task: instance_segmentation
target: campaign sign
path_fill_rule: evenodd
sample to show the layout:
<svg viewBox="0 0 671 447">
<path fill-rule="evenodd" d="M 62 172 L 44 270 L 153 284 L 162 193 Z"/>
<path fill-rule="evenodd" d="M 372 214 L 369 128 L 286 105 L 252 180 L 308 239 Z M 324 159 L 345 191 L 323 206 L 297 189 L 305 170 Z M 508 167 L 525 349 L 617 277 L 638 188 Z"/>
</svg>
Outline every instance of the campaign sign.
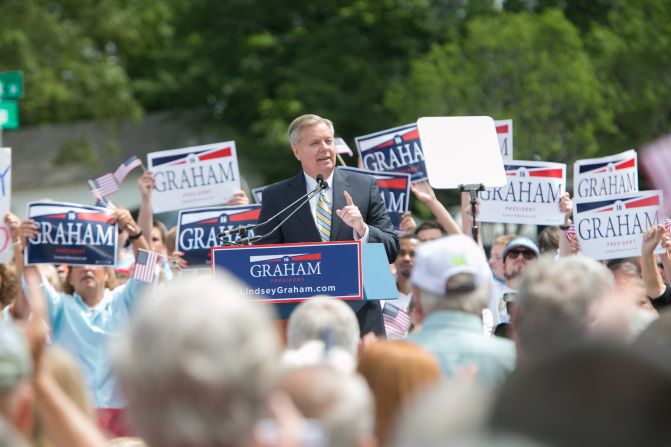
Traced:
<svg viewBox="0 0 671 447">
<path fill-rule="evenodd" d="M 406 125 L 355 138 L 356 145 L 364 168 L 371 171 L 380 172 L 391 172 L 406 173 L 412 175 L 412 183 L 427 179 L 426 168 L 418 128 L 416 123 Z"/>
<path fill-rule="evenodd" d="M 372 176 L 376 179 L 378 187 L 386 209 L 395 230 L 399 230 L 402 217 L 404 213 L 408 210 L 409 204 L 411 177 L 409 174 L 395 173 L 382 173 L 347 167 L 340 167 L 339 170 L 363 173 Z"/>
<path fill-rule="evenodd" d="M 33 239 L 29 239 L 26 254 L 26 264 L 52 263 L 58 264 L 115 266 L 118 230 L 116 223 L 112 222 L 110 210 L 99 207 L 75 204 L 54 202 L 30 202 L 28 206 L 28 217 L 36 222 L 38 226 L 37 236 Z"/>
<path fill-rule="evenodd" d="M 664 224 L 663 211 L 663 192 L 658 190 L 634 192 L 605 198 L 590 199 L 579 199 L 574 202 L 574 222 L 580 245 L 581 253 L 597 259 L 609 259 L 627 257 L 640 256 L 644 232 L 649 228 Z M 664 249 L 657 248 L 660 254 Z"/>
<path fill-rule="evenodd" d="M 11 179 L 12 175 L 11 152 L 11 148 L 0 148 L 0 215 L 4 216 L 10 211 L 11 197 Z M 10 242 L 10 237 L 9 230 L 3 220 L 0 221 L 0 263 L 10 263 L 13 257 L 13 251 Z"/>
<path fill-rule="evenodd" d="M 238 227 L 257 223 L 261 207 L 260 205 L 245 205 L 241 206 L 230 206 L 194 209 L 180 211 L 178 218 L 176 249 L 184 253 L 184 258 L 188 263 L 189 267 L 210 266 L 210 249 L 223 244 L 216 236 L 226 230 L 231 230 Z M 228 243 L 241 239 L 238 233 L 224 239 Z M 254 236 L 254 230 L 249 230 L 245 236 Z"/>
<path fill-rule="evenodd" d="M 589 198 L 603 198 L 638 191 L 638 177 L 637 154 L 635 150 L 630 150 L 619 154 L 600 158 L 581 160 L 576 161 L 574 167 L 574 199 Z"/>
<path fill-rule="evenodd" d="M 154 213 L 214 205 L 220 205 L 230 199 L 235 191 L 240 189 L 239 169 L 234 141 L 225 142 L 149 153 L 147 165 L 153 174 L 155 181 L 155 186 L 152 190 L 152 201 Z"/>
<path fill-rule="evenodd" d="M 346 300 L 363 300 L 363 295 L 360 241 L 311 243 L 230 247 L 217 247 L 212 249 L 213 276 L 216 277 L 218 269 L 225 269 L 244 283 L 241 293 L 250 298 L 259 297 L 263 300 L 278 303 L 298 302 L 316 295 L 326 295 Z"/>
<path fill-rule="evenodd" d="M 514 161 L 507 161 L 505 167 L 507 182 L 505 186 L 498 188 L 488 188 L 479 194 L 480 203 L 479 220 L 483 222 L 549 225 L 559 225 L 563 223 L 564 216 L 559 209 L 559 199 L 565 188 L 565 177 L 566 165 L 559 163 L 528 161 Z"/>
<path fill-rule="evenodd" d="M 252 193 L 254 200 L 258 205 L 262 204 L 262 196 L 263 190 L 268 186 L 262 186 L 264 187 L 260 187 L 252 189 Z"/>
<path fill-rule="evenodd" d="M 506 161 L 513 160 L 513 119 L 508 119 L 506 120 L 495 120 L 496 131 L 503 160 Z"/>
</svg>

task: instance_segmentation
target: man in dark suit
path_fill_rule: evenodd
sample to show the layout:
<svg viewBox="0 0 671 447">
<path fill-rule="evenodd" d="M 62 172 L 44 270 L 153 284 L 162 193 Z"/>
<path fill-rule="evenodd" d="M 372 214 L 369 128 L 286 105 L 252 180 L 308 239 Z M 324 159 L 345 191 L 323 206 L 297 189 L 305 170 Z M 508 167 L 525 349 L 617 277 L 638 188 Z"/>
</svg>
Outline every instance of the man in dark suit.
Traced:
<svg viewBox="0 0 671 447">
<path fill-rule="evenodd" d="M 374 178 L 367 175 L 341 171 L 335 168 L 336 152 L 334 144 L 334 129 L 331 121 L 316 115 L 302 115 L 294 120 L 289 127 L 288 135 L 292 150 L 302 168 L 298 175 L 267 187 L 263 192 L 263 199 L 259 222 L 263 222 L 297 199 L 316 187 L 318 174 L 322 176 L 329 186 L 326 190 L 312 198 L 309 203 L 304 205 L 275 232 L 260 242 L 266 244 L 331 241 L 361 240 L 365 242 L 384 244 L 390 264 L 396 259 L 399 249 L 399 242 L 385 208 Z M 384 335 L 384 326 L 379 301 L 370 301 L 356 312 L 362 334 L 372 331 L 379 335 Z M 289 211 L 262 228 L 260 234 L 268 232 L 290 213 Z"/>
</svg>

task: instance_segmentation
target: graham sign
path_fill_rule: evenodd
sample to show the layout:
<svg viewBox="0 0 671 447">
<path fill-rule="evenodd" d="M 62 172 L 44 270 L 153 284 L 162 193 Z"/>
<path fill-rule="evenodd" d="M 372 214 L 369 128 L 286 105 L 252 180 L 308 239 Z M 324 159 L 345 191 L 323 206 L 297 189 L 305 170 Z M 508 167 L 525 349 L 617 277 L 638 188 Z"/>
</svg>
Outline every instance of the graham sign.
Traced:
<svg viewBox="0 0 671 447">
<path fill-rule="evenodd" d="M 182 209 L 223 204 L 230 199 L 235 191 L 240 189 L 240 180 L 236 149 L 234 141 L 218 143 L 156 152 L 148 154 L 148 166 L 153 174 L 157 185 L 152 190 L 153 211 L 157 213 Z"/>
<path fill-rule="evenodd" d="M 230 247 L 219 247 L 212 249 L 213 274 L 216 278 L 219 269 L 227 270 L 244 283 L 241 293 L 251 298 L 259 298 L 277 303 L 284 303 L 301 301 L 316 295 L 326 295 L 347 300 L 363 300 L 361 256 L 361 243 L 357 241 L 345 242 L 311 243 Z"/>
<path fill-rule="evenodd" d="M 563 223 L 564 216 L 559 209 L 559 200 L 565 189 L 565 176 L 566 164 L 530 161 L 507 161 L 505 167 L 507 184 L 499 188 L 488 188 L 484 191 L 479 193 L 480 205 L 479 219 L 483 222 L 491 222 L 546 225 L 559 225 Z"/>
<path fill-rule="evenodd" d="M 427 175 L 417 123 L 406 125 L 358 137 L 355 140 L 364 168 L 371 171 L 380 172 L 394 172 L 411 174 L 413 182 L 426 179 Z"/>
</svg>

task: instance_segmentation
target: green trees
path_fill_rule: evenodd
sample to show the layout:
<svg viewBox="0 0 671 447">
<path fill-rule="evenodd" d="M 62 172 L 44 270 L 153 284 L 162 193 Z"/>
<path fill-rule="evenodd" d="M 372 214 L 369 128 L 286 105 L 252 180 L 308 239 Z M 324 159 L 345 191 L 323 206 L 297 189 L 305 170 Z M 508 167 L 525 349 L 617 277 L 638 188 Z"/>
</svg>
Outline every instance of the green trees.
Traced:
<svg viewBox="0 0 671 447">
<path fill-rule="evenodd" d="M 467 24 L 464 35 L 454 42 L 434 46 L 429 53 L 414 61 L 408 78 L 399 79 L 386 96 L 386 103 L 402 120 L 412 121 L 418 116 L 466 115 L 488 115 L 498 118 L 513 118 L 515 126 L 515 157 L 523 159 L 536 154 L 546 160 L 571 160 L 580 155 L 599 153 L 598 136 L 612 131 L 613 114 L 607 108 L 596 69 L 585 49 L 578 30 L 558 10 L 550 10 L 539 14 L 521 13 L 517 14 L 503 13 L 490 17 L 474 19 Z"/>
</svg>

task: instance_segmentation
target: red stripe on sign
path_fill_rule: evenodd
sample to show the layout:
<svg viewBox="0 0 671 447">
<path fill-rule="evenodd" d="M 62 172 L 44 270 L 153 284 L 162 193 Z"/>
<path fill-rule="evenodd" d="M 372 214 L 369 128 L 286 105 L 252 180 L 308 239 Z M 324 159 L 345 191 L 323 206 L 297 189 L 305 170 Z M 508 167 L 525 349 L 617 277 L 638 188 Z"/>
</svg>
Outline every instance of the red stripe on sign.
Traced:
<svg viewBox="0 0 671 447">
<path fill-rule="evenodd" d="M 230 221 L 236 221 L 251 220 L 258 219 L 258 218 L 260 214 L 260 209 L 255 209 L 253 210 L 252 210 L 236 214 L 230 216 Z"/>
<path fill-rule="evenodd" d="M 407 180 L 402 178 L 400 179 L 390 179 L 378 180 L 377 183 L 380 188 L 402 189 L 406 189 L 407 185 Z"/>
<path fill-rule="evenodd" d="M 102 213 L 78 213 L 77 216 L 78 219 L 87 221 L 104 222 L 110 222 L 112 217 L 108 214 Z"/>
<path fill-rule="evenodd" d="M 496 126 L 496 130 L 497 134 L 506 133 L 510 132 L 509 131 L 509 127 L 506 123 L 505 125 Z"/>
<path fill-rule="evenodd" d="M 531 176 L 537 177 L 547 177 L 562 178 L 562 170 L 560 169 L 543 169 L 545 170 L 532 171 L 528 174 Z"/>
<path fill-rule="evenodd" d="M 230 147 L 226 147 L 204 155 L 199 156 L 199 160 L 206 160 L 220 158 L 227 157 L 231 156 L 231 149 Z"/>
<path fill-rule="evenodd" d="M 651 206 L 658 205 L 660 204 L 659 197 L 660 196 L 653 196 L 647 198 L 641 199 L 626 203 L 626 208 L 630 208 L 647 206 Z"/>
<path fill-rule="evenodd" d="M 312 254 L 297 256 L 292 257 L 291 260 L 296 261 L 318 260 L 321 260 L 321 254 L 319 253 L 316 253 Z"/>
<path fill-rule="evenodd" d="M 208 224 L 217 223 L 218 221 L 218 219 L 216 218 L 211 218 L 213 219 L 209 219 L 202 221 L 198 222 L 201 224 Z"/>
<path fill-rule="evenodd" d="M 64 219 L 66 216 L 66 214 L 57 214 L 53 215 L 48 215 L 42 217 L 47 218 Z"/>
<path fill-rule="evenodd" d="M 633 168 L 635 165 L 635 160 L 633 159 L 631 159 L 616 165 L 616 169 L 618 169 Z"/>
<path fill-rule="evenodd" d="M 419 132 L 417 128 L 416 130 L 415 130 L 404 135 L 403 138 L 404 141 L 408 141 L 414 139 L 418 139 L 419 137 Z"/>
</svg>

